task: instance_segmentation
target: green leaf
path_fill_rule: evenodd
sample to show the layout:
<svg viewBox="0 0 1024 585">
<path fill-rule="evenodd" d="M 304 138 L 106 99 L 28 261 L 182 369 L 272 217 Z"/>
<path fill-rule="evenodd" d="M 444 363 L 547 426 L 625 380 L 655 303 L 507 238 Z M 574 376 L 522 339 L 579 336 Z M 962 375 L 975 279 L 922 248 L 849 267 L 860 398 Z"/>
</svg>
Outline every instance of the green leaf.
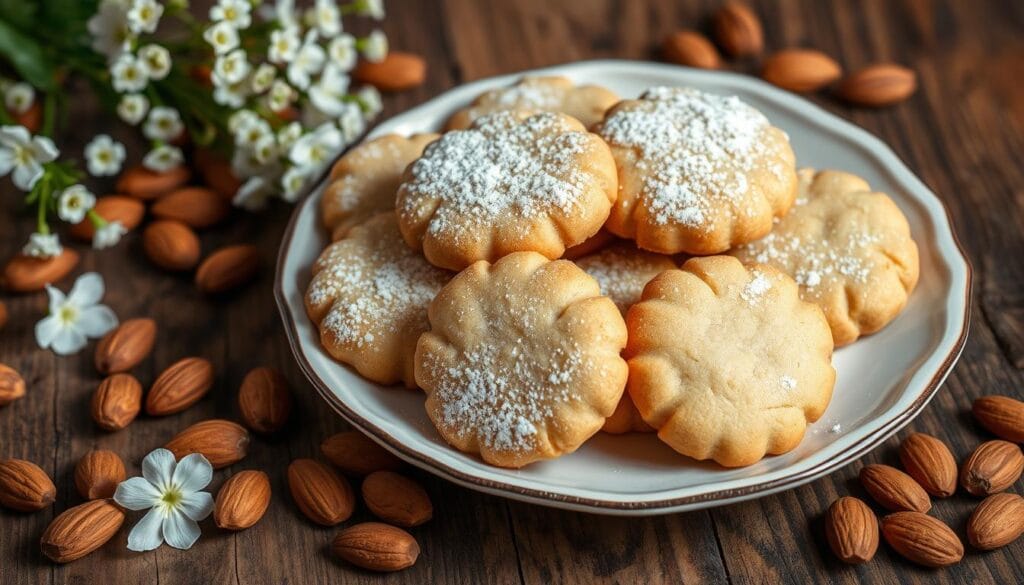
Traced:
<svg viewBox="0 0 1024 585">
<path fill-rule="evenodd" d="M 0 21 L 0 55 L 6 58 L 20 76 L 23 79 L 40 90 L 47 91 L 54 89 L 55 81 L 55 74 L 53 66 L 49 61 L 40 45 L 33 39 L 23 34 L 4 21 Z"/>
</svg>

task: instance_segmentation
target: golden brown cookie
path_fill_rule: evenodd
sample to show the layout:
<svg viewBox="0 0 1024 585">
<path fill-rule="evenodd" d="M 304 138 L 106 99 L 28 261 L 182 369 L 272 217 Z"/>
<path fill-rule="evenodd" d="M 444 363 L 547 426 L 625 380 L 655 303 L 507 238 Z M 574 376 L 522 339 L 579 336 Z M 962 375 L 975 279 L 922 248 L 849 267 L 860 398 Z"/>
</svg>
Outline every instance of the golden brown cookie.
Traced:
<svg viewBox="0 0 1024 585">
<path fill-rule="evenodd" d="M 629 362 L 628 392 L 645 421 L 658 430 L 658 437 L 679 452 L 699 460 L 712 459 L 726 467 L 750 465 L 767 455 L 789 452 L 799 444 L 808 423 L 819 419 L 830 400 L 836 374 L 831 363 L 833 344 L 828 324 L 818 306 L 800 299 L 797 284 L 785 274 L 767 265 L 746 266 L 732 256 L 714 256 L 688 260 L 681 269 L 663 272 L 646 286 L 642 300 L 630 309 L 627 318 L 629 340 L 625 355 Z"/>
<path fill-rule="evenodd" d="M 601 120 L 606 110 L 619 101 L 618 96 L 605 88 L 594 85 L 575 86 L 568 78 L 554 76 L 525 77 L 511 86 L 485 92 L 476 98 L 471 105 L 455 113 L 446 123 L 446 130 L 458 130 L 470 127 L 477 118 L 496 111 L 513 110 L 532 112 L 559 112 L 572 116 L 589 128 Z"/>
<path fill-rule="evenodd" d="M 612 300 L 601 295 L 598 283 L 569 260 L 550 261 L 534 251 L 507 255 L 493 265 L 483 261 L 472 264 L 443 288 L 429 307 L 430 331 L 421 337 L 416 350 L 416 382 L 427 392 L 426 411 L 443 438 L 456 448 L 469 453 L 479 453 L 485 462 L 504 467 L 516 467 L 573 452 L 600 428 L 615 409 L 624 389 L 628 369 L 620 354 L 626 343 L 626 327 Z"/>
<path fill-rule="evenodd" d="M 606 144 L 571 117 L 550 112 L 531 116 L 503 110 L 480 118 L 467 130 L 449 132 L 427 147 L 422 157 L 409 166 L 398 192 L 397 206 L 400 228 L 408 244 L 423 253 L 435 266 L 459 270 L 478 260 L 493 261 L 515 251 L 536 251 L 551 259 L 559 258 L 567 247 L 581 243 L 600 230 L 615 200 L 617 180 L 614 162 Z"/>
<path fill-rule="evenodd" d="M 829 323 L 836 347 L 852 343 L 861 335 L 876 332 L 893 320 L 904 307 L 918 280 L 919 272 L 918 250 L 905 217 L 893 201 L 885 194 L 872 191 L 866 181 L 846 172 L 803 169 L 799 173 L 800 193 L 794 207 L 778 222 L 773 231 L 762 239 L 740 247 L 732 253 L 743 261 L 770 264 L 790 275 L 800 286 L 801 298 L 821 306 Z"/>
<path fill-rule="evenodd" d="M 635 239 L 640 248 L 662 253 L 715 254 L 764 236 L 771 230 L 773 217 L 784 215 L 796 196 L 795 158 L 785 133 L 772 126 L 760 112 L 735 97 L 724 97 L 691 89 L 659 87 L 647 90 L 638 100 L 624 100 L 610 110 L 595 130 L 609 143 L 619 168 L 619 195 L 605 228 L 621 237 Z"/>
</svg>

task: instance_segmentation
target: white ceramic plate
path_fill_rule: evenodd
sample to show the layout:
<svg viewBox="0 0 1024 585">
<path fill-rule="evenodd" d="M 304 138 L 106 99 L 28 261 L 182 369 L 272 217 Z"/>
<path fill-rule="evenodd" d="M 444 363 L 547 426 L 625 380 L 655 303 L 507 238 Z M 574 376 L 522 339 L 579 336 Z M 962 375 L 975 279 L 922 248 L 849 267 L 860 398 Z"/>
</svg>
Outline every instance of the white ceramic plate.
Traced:
<svg viewBox="0 0 1024 585">
<path fill-rule="evenodd" d="M 886 145 L 872 135 L 802 99 L 751 77 L 642 62 L 591 61 L 481 80 L 456 88 L 379 125 L 370 135 L 437 131 L 451 113 L 485 90 L 508 85 L 524 74 L 559 74 L 580 82 L 604 85 L 624 97 L 633 97 L 653 85 L 690 86 L 722 94 L 734 94 L 765 113 L 773 123 L 788 132 L 800 166 L 841 169 L 864 177 L 876 189 L 889 193 L 906 215 L 920 249 L 921 277 L 905 311 L 884 330 L 836 352 L 834 362 L 838 375 L 832 401 L 821 421 L 811 426 L 797 450 L 739 469 L 726 469 L 681 457 L 650 434 L 615 436 L 599 433 L 572 455 L 514 470 L 495 468 L 448 446 L 438 435 L 424 412 L 422 393 L 368 383 L 349 368 L 332 360 L 320 347 L 317 331 L 305 314 L 303 303 L 310 267 L 327 242 L 318 211 L 323 185 L 319 185 L 295 210 L 279 253 L 275 292 L 293 352 L 304 373 L 327 402 L 348 421 L 406 461 L 466 487 L 544 505 L 611 514 L 656 514 L 720 505 L 770 494 L 806 483 L 856 459 L 909 422 L 930 400 L 959 356 L 968 333 L 971 269 L 955 238 L 944 206 Z"/>
</svg>

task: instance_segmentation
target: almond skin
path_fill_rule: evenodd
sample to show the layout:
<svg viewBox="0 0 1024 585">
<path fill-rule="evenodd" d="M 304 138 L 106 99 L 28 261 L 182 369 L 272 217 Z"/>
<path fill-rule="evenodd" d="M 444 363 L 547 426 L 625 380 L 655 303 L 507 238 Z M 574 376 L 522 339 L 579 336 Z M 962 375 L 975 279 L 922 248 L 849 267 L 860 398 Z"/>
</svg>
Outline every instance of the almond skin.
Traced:
<svg viewBox="0 0 1024 585">
<path fill-rule="evenodd" d="M 6 325 L 8 321 L 8 310 L 6 304 L 0 299 L 0 330 L 2 330 Z"/>
<path fill-rule="evenodd" d="M 382 91 L 391 92 L 402 91 L 418 87 L 425 82 L 427 65 L 425 60 L 418 55 L 406 52 L 392 51 L 380 62 L 361 61 L 353 72 L 353 78 L 362 83 L 373 85 Z"/>
<path fill-rule="evenodd" d="M 970 517 L 967 527 L 968 540 L 973 547 L 980 550 L 991 550 L 1002 547 L 1014 541 L 1024 533 L 1024 498 L 1016 494 L 1008 493 L 999 493 L 988 497 L 982 501 Z"/>
<path fill-rule="evenodd" d="M 180 187 L 187 183 L 191 174 L 187 166 L 181 165 L 161 174 L 139 165 L 125 170 L 118 179 L 116 186 L 118 192 L 144 201 L 151 200 Z"/>
<path fill-rule="evenodd" d="M 879 540 L 879 527 L 874 512 L 862 501 L 853 497 L 842 497 L 833 503 L 826 514 L 825 525 L 827 539 L 832 550 L 843 562 L 851 564 L 860 564 L 871 560 L 877 551 Z"/>
<path fill-rule="evenodd" d="M 204 183 L 214 190 L 218 195 L 230 202 L 234 197 L 242 183 L 233 172 L 230 161 L 226 159 L 221 155 L 208 149 L 196 149 L 194 157 L 194 164 Z"/>
<path fill-rule="evenodd" d="M 200 453 L 210 462 L 214 469 L 219 469 L 240 461 L 246 456 L 250 438 L 245 428 L 233 422 L 221 419 L 211 419 L 193 424 L 182 431 L 164 446 L 179 459 L 191 453 Z"/>
<path fill-rule="evenodd" d="M 220 294 L 238 287 L 246 283 L 254 277 L 259 267 L 259 254 L 257 249 L 250 245 L 236 245 L 222 248 L 214 252 L 206 258 L 198 268 L 195 279 L 197 287 L 206 294 Z"/>
<path fill-rule="evenodd" d="M 6 406 L 12 402 L 21 398 L 25 395 L 25 384 L 23 379 L 17 371 L 6 365 L 0 363 L 0 407 Z"/>
<path fill-rule="evenodd" d="M 411 534 L 399 528 L 381 523 L 367 522 L 352 526 L 341 531 L 332 542 L 331 549 L 335 555 L 361 568 L 384 572 L 398 571 L 414 565 L 420 553 L 419 545 Z"/>
<path fill-rule="evenodd" d="M 908 511 L 927 512 L 931 507 L 930 499 L 926 491 L 909 475 L 891 466 L 875 464 L 871 464 L 862 468 L 859 477 L 864 488 L 881 506 L 891 511 Z"/>
<path fill-rule="evenodd" d="M 44 471 L 32 462 L 18 459 L 8 459 L 0 461 L 0 505 L 17 511 L 28 512 L 40 510 L 52 504 L 55 498 L 56 489 L 52 481 Z"/>
<path fill-rule="evenodd" d="M 816 91 L 832 83 L 840 78 L 842 74 L 841 68 L 836 61 L 827 55 L 819 51 L 807 49 L 788 49 L 774 53 L 765 61 L 762 72 L 763 79 L 779 87 L 795 92 L 811 92 Z"/>
<path fill-rule="evenodd" d="M 1014 443 L 1024 443 L 1024 402 L 1005 396 L 992 395 L 979 398 L 974 402 L 972 410 L 975 418 L 983 427 L 1001 438 Z"/>
<path fill-rule="evenodd" d="M 241 416 L 246 425 L 253 431 L 268 434 L 278 431 L 287 423 L 292 406 L 291 395 L 285 378 L 275 370 L 268 367 L 260 367 L 254 369 L 247 374 L 240 387 L 238 400 Z"/>
<path fill-rule="evenodd" d="M 119 373 L 104 379 L 93 394 L 90 405 L 90 413 L 95 423 L 101 428 L 108 431 L 116 431 L 127 427 L 136 417 L 141 409 L 142 395 L 142 386 L 134 376 L 124 373 Z"/>
<path fill-rule="evenodd" d="M 321 450 L 325 457 L 334 465 L 346 473 L 355 476 L 364 476 L 377 471 L 397 471 L 403 467 L 402 461 L 359 431 L 352 430 L 338 433 L 324 440 L 321 444 Z"/>
<path fill-rule="evenodd" d="M 196 229 L 208 228 L 221 222 L 230 214 L 231 207 L 229 202 L 212 190 L 204 187 L 184 187 L 171 192 L 159 198 L 150 208 L 151 213 L 157 218 L 178 221 Z"/>
<path fill-rule="evenodd" d="M 837 88 L 837 95 L 847 101 L 856 105 L 872 107 L 881 107 L 891 105 L 906 100 L 916 91 L 917 85 L 916 74 L 911 70 L 895 64 L 877 64 L 860 69 L 844 79 Z"/>
<path fill-rule="evenodd" d="M 715 37 L 718 43 L 726 53 L 734 57 L 756 56 L 763 52 L 764 45 L 763 30 L 760 20 L 751 8 L 741 2 L 729 2 L 724 5 L 714 14 L 712 24 Z"/>
<path fill-rule="evenodd" d="M 909 560 L 927 567 L 942 567 L 956 564 L 962 559 L 964 552 L 962 543 L 953 531 L 942 521 L 920 512 L 902 511 L 885 516 L 881 522 L 881 532 L 886 541 L 895 551 Z"/>
<path fill-rule="evenodd" d="M 245 470 L 234 475 L 225 482 L 217 494 L 214 511 L 214 519 L 217 526 L 223 529 L 236 531 L 245 529 L 254 525 L 262 518 L 270 504 L 271 494 L 271 487 L 267 473 L 255 470 Z"/>
<path fill-rule="evenodd" d="M 900 461 L 907 473 L 931 495 L 937 497 L 949 497 L 956 491 L 958 470 L 956 461 L 946 444 L 934 437 L 923 433 L 913 433 L 906 438 L 900 446 L 899 455 Z"/>
<path fill-rule="evenodd" d="M 214 367 L 208 359 L 197 357 L 187 357 L 176 362 L 164 370 L 154 382 L 146 398 L 146 413 L 153 416 L 163 416 L 180 412 L 195 404 L 207 394 L 214 382 Z"/>
<path fill-rule="evenodd" d="M 297 459 L 290 464 L 287 471 L 289 489 L 296 504 L 305 516 L 316 523 L 325 526 L 333 526 L 348 519 L 352 514 L 355 504 L 355 498 L 351 487 L 346 479 L 327 466 L 312 459 Z"/>
<path fill-rule="evenodd" d="M 1024 454 L 1016 444 L 1000 440 L 994 440 L 980 444 L 963 465 L 960 474 L 960 484 L 971 494 L 977 496 L 985 496 L 1004 491 L 1014 484 L 1020 477 L 1024 467 Z"/>
<path fill-rule="evenodd" d="M 379 518 L 391 524 L 404 527 L 414 527 L 429 521 L 432 517 L 433 509 L 431 501 L 427 493 L 420 484 L 411 479 L 397 473 L 388 471 L 380 471 L 369 474 L 364 480 L 361 487 L 363 498 L 369 510 Z"/>
<path fill-rule="evenodd" d="M 18 254 L 11 258 L 5 266 L 0 281 L 4 288 L 12 292 L 36 292 L 44 289 L 46 284 L 59 281 L 72 271 L 79 262 L 79 254 L 71 248 L 65 247 L 60 255 L 46 259 L 41 259 Z"/>
<path fill-rule="evenodd" d="M 74 483 L 79 494 L 85 499 L 90 500 L 112 498 L 118 484 L 126 479 L 126 471 L 122 460 L 114 451 L 104 450 L 92 450 L 84 455 L 79 461 L 75 468 L 74 475 Z"/>
<path fill-rule="evenodd" d="M 199 238 L 188 226 L 179 222 L 166 220 L 150 223 L 143 232 L 143 248 L 146 255 L 156 266 L 171 271 L 182 271 L 189 270 L 196 266 L 199 261 L 201 250 Z"/>
<path fill-rule="evenodd" d="M 67 509 L 52 521 L 41 538 L 42 552 L 54 562 L 65 563 L 84 557 L 97 549 L 111 539 L 118 532 L 126 517 L 120 508 L 108 500 L 98 499 Z"/>
<path fill-rule="evenodd" d="M 109 222 L 118 221 L 129 231 L 135 229 L 141 222 L 145 214 L 145 207 L 142 202 L 134 198 L 116 195 L 110 195 L 98 198 L 93 210 L 104 219 Z M 83 241 L 91 241 L 95 233 L 95 228 L 89 218 L 84 220 L 72 226 L 69 231 L 72 236 Z"/>
<path fill-rule="evenodd" d="M 673 33 L 665 39 L 662 48 L 662 53 L 665 60 L 669 62 L 685 66 L 707 69 L 719 69 L 721 65 L 721 58 L 715 46 L 703 35 L 695 31 L 686 30 Z"/>
<path fill-rule="evenodd" d="M 137 365 L 150 354 L 155 342 L 157 327 L 154 320 L 146 318 L 137 318 L 122 322 L 119 326 L 106 334 L 97 345 L 95 355 L 95 364 L 98 371 L 103 374 L 110 374 L 128 371 Z"/>
</svg>

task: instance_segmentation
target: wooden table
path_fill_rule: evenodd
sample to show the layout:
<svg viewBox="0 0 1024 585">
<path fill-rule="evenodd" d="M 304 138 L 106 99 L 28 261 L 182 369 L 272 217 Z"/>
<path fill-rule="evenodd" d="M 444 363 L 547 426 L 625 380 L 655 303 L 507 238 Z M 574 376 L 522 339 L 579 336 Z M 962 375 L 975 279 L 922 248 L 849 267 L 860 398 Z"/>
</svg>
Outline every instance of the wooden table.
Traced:
<svg viewBox="0 0 1024 585">
<path fill-rule="evenodd" d="M 218 382 L 208 398 L 184 413 L 164 418 L 141 418 L 125 430 L 110 435 L 95 428 L 87 413 L 89 396 L 98 383 L 90 349 L 63 359 L 36 347 L 31 329 L 45 310 L 45 295 L 4 296 L 13 318 L 0 335 L 0 360 L 20 370 L 28 383 L 28 396 L 0 412 L 0 457 L 26 457 L 51 473 L 59 488 L 53 508 L 30 515 L 0 511 L 0 580 L 4 583 L 392 583 L 504 583 L 899 582 L 1014 583 L 1024 579 L 1024 539 L 987 555 L 971 551 L 957 567 L 934 572 L 911 565 L 882 545 L 873 563 L 853 568 L 838 563 L 823 544 L 822 513 L 838 495 L 864 495 L 855 478 L 863 462 L 895 462 L 894 444 L 911 430 L 932 433 L 949 443 L 960 459 L 988 436 L 969 417 L 972 399 L 991 392 L 1021 397 L 1024 361 L 1024 164 L 1024 4 L 1012 1 L 902 0 L 845 1 L 787 0 L 760 3 L 769 49 L 804 46 L 820 48 L 851 69 L 882 59 L 907 64 L 919 73 L 920 90 L 909 102 L 876 112 L 848 108 L 824 96 L 813 101 L 881 136 L 948 205 L 976 270 L 971 335 L 961 361 L 929 407 L 910 427 L 862 460 L 822 480 L 785 493 L 719 509 L 644 519 L 613 518 L 560 511 L 478 494 L 415 471 L 434 499 L 435 519 L 414 531 L 423 551 L 416 567 L 384 577 L 357 570 L 331 557 L 326 547 L 337 530 L 317 527 L 301 517 L 288 495 L 283 472 L 292 458 L 316 456 L 321 439 L 347 426 L 318 398 L 292 362 L 271 292 L 273 259 L 290 209 L 281 205 L 258 217 L 240 213 L 228 226 L 203 234 L 204 249 L 242 240 L 260 245 L 265 269 L 253 286 L 224 300 L 202 298 L 188 277 L 161 273 L 144 259 L 137 234 L 113 250 L 96 254 L 86 249 L 78 271 L 97 270 L 107 279 L 107 301 L 121 317 L 150 316 L 161 325 L 157 349 L 136 372 L 146 386 L 165 365 L 184 355 L 202 355 L 215 362 Z M 237 418 L 236 391 L 246 371 L 263 363 L 282 369 L 292 383 L 298 404 L 291 428 L 278 439 L 256 439 L 246 460 L 216 475 L 213 489 L 233 472 L 251 467 L 269 472 L 275 494 L 268 514 L 257 527 L 237 534 L 221 532 L 208 519 L 195 549 L 185 552 L 166 547 L 144 555 L 124 549 L 128 526 L 99 552 L 66 566 L 54 566 L 39 552 L 38 537 L 55 514 L 80 501 L 70 481 L 74 464 L 89 448 L 108 448 L 122 454 L 134 475 L 143 456 L 188 424 L 213 416 Z M 422 53 L 431 64 L 426 86 L 385 100 L 387 117 L 460 83 L 500 73 L 596 57 L 650 59 L 663 36 L 682 27 L 706 28 L 708 13 L 719 3 L 672 0 L 518 0 L 505 2 L 389 0 L 385 29 L 394 47 Z M 0 252 L 5 258 L 24 242 L 32 225 L 8 185 L 0 204 Z M 87 103 L 78 105 L 78 120 L 59 139 L 74 156 L 96 131 L 110 131 L 111 121 L 92 117 Z M 937 503 L 934 513 L 961 534 L 976 500 L 960 495 Z M 755 63 L 740 63 L 737 70 L 756 71 Z M 370 518 L 362 509 L 353 520 Z"/>
</svg>

